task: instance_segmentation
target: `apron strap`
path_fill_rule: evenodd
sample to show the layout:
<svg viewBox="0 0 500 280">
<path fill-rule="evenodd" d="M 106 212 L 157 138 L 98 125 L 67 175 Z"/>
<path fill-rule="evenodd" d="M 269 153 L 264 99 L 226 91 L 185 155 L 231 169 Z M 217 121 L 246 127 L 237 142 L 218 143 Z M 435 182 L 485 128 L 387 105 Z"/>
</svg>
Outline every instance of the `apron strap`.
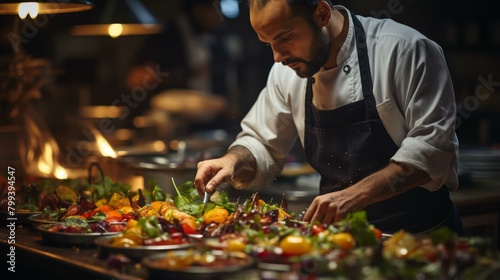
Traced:
<svg viewBox="0 0 500 280">
<path fill-rule="evenodd" d="M 351 17 L 352 17 L 355 29 L 356 43 L 359 65 L 360 69 L 362 86 L 363 96 L 365 101 L 367 113 L 370 118 L 373 119 L 379 118 L 378 113 L 376 110 L 376 103 L 372 92 L 373 86 L 368 55 L 365 32 L 363 27 L 356 15 L 351 12 Z"/>
</svg>

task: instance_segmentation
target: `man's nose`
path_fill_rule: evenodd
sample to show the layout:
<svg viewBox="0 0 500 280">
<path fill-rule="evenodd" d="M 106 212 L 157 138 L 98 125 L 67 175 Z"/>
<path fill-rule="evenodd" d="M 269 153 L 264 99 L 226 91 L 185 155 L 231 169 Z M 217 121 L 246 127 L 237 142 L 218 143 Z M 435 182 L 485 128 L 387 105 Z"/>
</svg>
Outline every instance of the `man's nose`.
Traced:
<svg viewBox="0 0 500 280">
<path fill-rule="evenodd" d="M 287 54 L 287 52 L 279 50 L 278 49 L 273 47 L 272 49 L 273 51 L 273 57 L 275 62 L 280 63 L 286 60 Z"/>
</svg>

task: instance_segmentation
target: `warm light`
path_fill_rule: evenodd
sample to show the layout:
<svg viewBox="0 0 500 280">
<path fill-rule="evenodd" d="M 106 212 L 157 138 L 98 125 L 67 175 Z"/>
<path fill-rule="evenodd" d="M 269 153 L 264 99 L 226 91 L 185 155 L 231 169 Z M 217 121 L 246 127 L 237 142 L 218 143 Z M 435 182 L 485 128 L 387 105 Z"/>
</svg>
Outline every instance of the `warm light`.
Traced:
<svg viewBox="0 0 500 280">
<path fill-rule="evenodd" d="M 21 160 L 25 172 L 31 176 L 47 178 L 67 179 L 70 171 L 65 169 L 59 162 L 60 149 L 57 142 L 53 137 L 48 128 L 43 122 L 43 119 L 30 106 L 23 115 L 23 134 L 26 137 L 21 137 L 19 145 Z M 86 175 L 86 170 L 83 170 L 83 174 L 81 170 L 73 170 L 73 174 L 79 172 L 78 176 L 82 177 Z"/>
<path fill-rule="evenodd" d="M 86 118 L 101 118 L 99 119 L 108 118 L 117 118 L 121 116 L 123 111 L 121 107 L 117 106 L 105 106 L 99 105 L 101 106 L 81 106 L 80 109 L 80 116 Z"/>
<path fill-rule="evenodd" d="M 115 38 L 119 37 L 122 33 L 123 32 L 123 28 L 122 24 L 118 24 L 117 23 L 113 24 L 110 24 L 108 28 L 108 33 L 110 37 Z"/>
<path fill-rule="evenodd" d="M 24 3 L 20 3 L 18 7 L 18 14 L 21 19 L 25 19 L 27 17 L 28 13 L 32 19 L 36 18 L 39 12 L 39 10 L 38 3 L 34 2 L 22 2 Z"/>
<path fill-rule="evenodd" d="M 42 153 L 37 164 L 38 170 L 44 174 L 52 174 L 53 162 L 52 154 L 53 156 L 53 151 L 49 142 L 48 141 L 44 143 L 44 148 L 42 148 Z"/>
<path fill-rule="evenodd" d="M 121 25 L 122 30 L 119 36 L 140 35 L 156 34 L 162 31 L 162 25 L 158 24 L 116 24 L 98 24 L 78 25 L 71 27 L 71 35 L 82 36 L 103 36 L 101 35 L 111 36 L 110 29 L 119 28 L 121 27 L 114 27 L 114 25 Z"/>
<path fill-rule="evenodd" d="M 10 1 L 0 1 L 0 15 L 18 15 L 22 18 L 24 18 L 29 14 L 33 18 L 38 15 L 45 14 L 51 14 L 68 13 L 84 11 L 92 9 L 94 5 L 91 2 L 83 0 L 68 0 L 60 1 L 62 0 L 54 1 L 32 1 L 28 2 L 20 1 Z M 36 4 L 36 10 L 34 7 Z"/>
<path fill-rule="evenodd" d="M 68 174 L 64 168 L 60 166 L 56 166 L 55 168 L 54 175 L 57 179 L 68 179 Z"/>
<path fill-rule="evenodd" d="M 154 142 L 153 145 L 155 151 L 161 151 L 165 150 L 166 146 L 164 142 L 160 140 L 158 140 Z"/>
<path fill-rule="evenodd" d="M 107 157 L 116 158 L 117 156 L 116 152 L 114 150 L 109 143 L 102 135 L 97 129 L 92 129 L 92 132 L 95 138 L 96 144 L 98 149 L 102 156 Z"/>
</svg>

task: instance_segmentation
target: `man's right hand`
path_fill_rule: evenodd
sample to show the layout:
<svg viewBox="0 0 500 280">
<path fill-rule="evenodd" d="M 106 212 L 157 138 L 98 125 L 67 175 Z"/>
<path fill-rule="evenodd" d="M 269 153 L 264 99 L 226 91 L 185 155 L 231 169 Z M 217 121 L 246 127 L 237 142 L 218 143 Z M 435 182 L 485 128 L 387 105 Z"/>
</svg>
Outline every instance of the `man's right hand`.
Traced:
<svg viewBox="0 0 500 280">
<path fill-rule="evenodd" d="M 219 158 L 202 161 L 197 164 L 197 172 L 194 181 L 195 186 L 201 198 L 202 196 L 203 198 L 205 190 L 210 193 L 214 193 L 217 187 L 226 182 L 236 184 L 253 179 L 256 171 L 256 160 L 249 150 L 241 146 L 234 146 L 225 155 Z"/>
</svg>

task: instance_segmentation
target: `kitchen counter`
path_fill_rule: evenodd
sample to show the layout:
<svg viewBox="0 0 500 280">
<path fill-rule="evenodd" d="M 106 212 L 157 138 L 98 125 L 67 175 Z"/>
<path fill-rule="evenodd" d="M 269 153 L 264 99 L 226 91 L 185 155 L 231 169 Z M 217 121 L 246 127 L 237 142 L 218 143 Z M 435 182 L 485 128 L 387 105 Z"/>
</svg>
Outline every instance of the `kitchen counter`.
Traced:
<svg viewBox="0 0 500 280">
<path fill-rule="evenodd" d="M 492 246 L 500 250 L 500 185 L 489 185 L 479 184 L 477 185 L 469 185 L 459 188 L 459 190 L 449 193 L 456 206 L 462 218 L 466 236 L 480 236 L 491 237 L 492 241 Z"/>
<path fill-rule="evenodd" d="M 70 279 L 74 280 L 79 279 L 91 280 L 104 279 L 122 279 L 126 280 L 131 279 L 143 279 L 147 278 L 147 273 L 146 269 L 140 266 L 129 266 L 124 273 L 108 268 L 106 259 L 100 257 L 97 247 L 82 247 L 60 246 L 45 243 L 40 235 L 35 229 L 30 226 L 18 226 L 15 231 L 15 273 L 10 272 L 8 279 L 27 279 L 35 273 L 45 277 L 55 277 L 52 279 Z M 0 245 L 2 258 L 11 252 L 8 242 L 8 236 L 13 234 L 6 228 L 0 229 Z M 5 271 L 10 265 L 3 261 L 1 269 Z M 4 271 L 1 275 L 6 275 Z"/>
</svg>

